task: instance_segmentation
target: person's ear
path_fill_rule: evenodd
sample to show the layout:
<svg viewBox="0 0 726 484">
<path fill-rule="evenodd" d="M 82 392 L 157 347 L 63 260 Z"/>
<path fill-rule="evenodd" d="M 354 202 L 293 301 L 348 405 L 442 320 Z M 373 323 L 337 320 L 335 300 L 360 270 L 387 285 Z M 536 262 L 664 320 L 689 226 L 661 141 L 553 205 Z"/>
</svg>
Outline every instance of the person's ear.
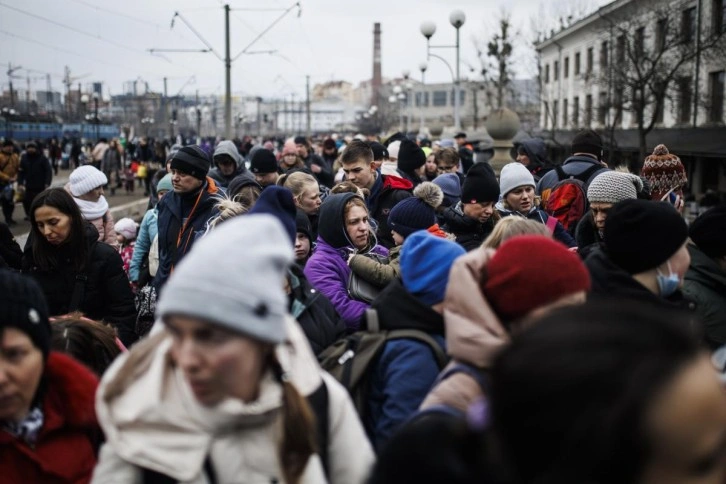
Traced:
<svg viewBox="0 0 726 484">
<path fill-rule="evenodd" d="M 375 172 L 377 170 L 376 165 L 376 164 L 375 160 L 372 160 L 369 165 L 372 172 Z"/>
</svg>

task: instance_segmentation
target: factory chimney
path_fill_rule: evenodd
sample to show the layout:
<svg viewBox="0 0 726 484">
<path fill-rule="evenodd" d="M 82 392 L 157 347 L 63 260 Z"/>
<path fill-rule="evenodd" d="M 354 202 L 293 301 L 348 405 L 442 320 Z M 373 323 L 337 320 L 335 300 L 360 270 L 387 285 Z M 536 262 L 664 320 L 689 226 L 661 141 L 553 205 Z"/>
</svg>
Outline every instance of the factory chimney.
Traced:
<svg viewBox="0 0 726 484">
<path fill-rule="evenodd" d="M 371 105 L 379 105 L 380 90 L 382 85 L 381 62 L 381 34 L 380 23 L 376 22 L 374 25 L 374 42 L 373 63 L 372 92 Z"/>
</svg>

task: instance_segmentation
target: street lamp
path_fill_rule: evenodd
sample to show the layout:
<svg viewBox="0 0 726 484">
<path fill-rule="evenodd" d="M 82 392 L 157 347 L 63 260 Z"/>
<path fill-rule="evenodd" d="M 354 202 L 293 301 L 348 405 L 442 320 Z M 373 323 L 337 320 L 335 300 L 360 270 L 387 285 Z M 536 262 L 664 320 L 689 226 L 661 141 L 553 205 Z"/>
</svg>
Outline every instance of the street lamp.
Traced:
<svg viewBox="0 0 726 484">
<path fill-rule="evenodd" d="M 425 95 L 425 73 L 428 67 L 427 61 L 422 61 L 419 65 L 419 69 L 421 72 L 421 85 L 422 87 L 419 100 L 420 104 L 420 124 L 419 133 L 423 133 L 424 127 L 424 111 L 425 107 L 424 103 Z"/>
<path fill-rule="evenodd" d="M 98 116 L 99 96 L 98 92 L 94 92 L 93 94 L 94 108 L 94 114 L 95 132 L 95 136 L 97 142 L 99 138 L 99 121 L 100 121 Z"/>
<path fill-rule="evenodd" d="M 149 136 L 149 132 L 150 126 L 154 123 L 154 119 L 149 117 L 145 117 L 141 119 L 141 123 L 145 126 L 145 133 L 147 137 Z"/>
<path fill-rule="evenodd" d="M 404 129 L 402 104 L 405 97 L 402 87 L 400 85 L 396 85 L 393 89 L 394 96 L 394 102 L 398 102 L 399 122 L 399 129 L 402 130 Z"/>
<path fill-rule="evenodd" d="M 423 22 L 420 26 L 420 30 L 422 34 L 426 39 L 427 45 L 427 60 L 432 57 L 438 58 L 444 62 L 450 70 L 455 87 L 454 92 L 454 121 L 456 130 L 461 129 L 460 120 L 460 95 L 459 91 L 460 79 L 460 28 L 464 25 L 466 18 L 465 13 L 460 10 L 455 10 L 450 13 L 449 20 L 451 24 L 456 30 L 456 45 L 440 45 L 432 46 L 429 41 L 436 31 L 436 24 L 430 21 Z M 431 53 L 430 50 L 436 48 L 456 48 L 456 74 L 454 77 L 454 73 L 448 62 L 442 57 Z"/>
</svg>

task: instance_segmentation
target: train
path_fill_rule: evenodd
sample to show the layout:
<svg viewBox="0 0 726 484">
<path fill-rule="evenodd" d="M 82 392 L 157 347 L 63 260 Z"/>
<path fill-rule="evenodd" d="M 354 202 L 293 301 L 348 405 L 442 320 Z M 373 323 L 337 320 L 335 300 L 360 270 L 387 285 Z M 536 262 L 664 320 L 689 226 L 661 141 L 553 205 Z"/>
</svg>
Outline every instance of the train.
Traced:
<svg viewBox="0 0 726 484">
<path fill-rule="evenodd" d="M 112 138 L 117 137 L 122 133 L 118 125 L 100 123 L 97 125 L 93 123 L 63 123 L 43 122 L 21 121 L 13 121 L 6 119 L 0 118 L 0 138 L 5 139 L 12 139 L 16 141 L 43 140 L 51 138 L 84 138 L 90 140 L 94 140 L 98 138 Z"/>
</svg>

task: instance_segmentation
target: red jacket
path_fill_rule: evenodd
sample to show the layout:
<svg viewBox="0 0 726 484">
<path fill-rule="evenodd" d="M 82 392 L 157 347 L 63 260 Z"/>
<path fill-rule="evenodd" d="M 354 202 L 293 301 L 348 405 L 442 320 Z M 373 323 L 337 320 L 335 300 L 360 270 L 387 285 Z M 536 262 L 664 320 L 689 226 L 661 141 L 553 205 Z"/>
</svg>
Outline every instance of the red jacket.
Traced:
<svg viewBox="0 0 726 484">
<path fill-rule="evenodd" d="M 57 352 L 50 352 L 43 377 L 47 389 L 43 401 L 44 423 L 35 445 L 31 447 L 7 432 L 0 430 L 0 481 L 9 483 L 80 484 L 89 483 L 96 463 L 96 452 L 101 433 L 96 420 L 94 405 L 95 393 L 98 383 L 96 376 L 88 369 L 68 356 Z"/>
</svg>

